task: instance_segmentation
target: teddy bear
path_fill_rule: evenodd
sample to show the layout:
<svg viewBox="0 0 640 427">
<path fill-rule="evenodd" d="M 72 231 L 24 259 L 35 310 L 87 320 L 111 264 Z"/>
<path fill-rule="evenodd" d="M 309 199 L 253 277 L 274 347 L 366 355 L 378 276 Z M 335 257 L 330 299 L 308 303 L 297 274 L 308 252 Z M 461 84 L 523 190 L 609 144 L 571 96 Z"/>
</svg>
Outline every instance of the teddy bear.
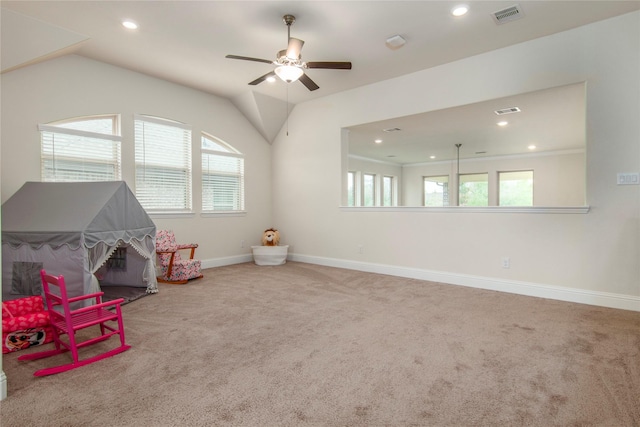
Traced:
<svg viewBox="0 0 640 427">
<path fill-rule="evenodd" d="M 278 246 L 279 244 L 280 238 L 279 231 L 273 228 L 268 228 L 270 229 L 265 230 L 262 237 L 262 245 L 265 246 Z"/>
</svg>

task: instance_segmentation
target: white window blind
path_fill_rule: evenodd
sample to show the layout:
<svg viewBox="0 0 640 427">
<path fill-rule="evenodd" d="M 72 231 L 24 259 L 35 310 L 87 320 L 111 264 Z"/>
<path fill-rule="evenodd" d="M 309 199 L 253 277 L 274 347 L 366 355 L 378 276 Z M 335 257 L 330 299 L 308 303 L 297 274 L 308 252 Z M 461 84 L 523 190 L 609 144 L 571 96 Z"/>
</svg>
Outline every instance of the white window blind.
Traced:
<svg viewBox="0 0 640 427">
<path fill-rule="evenodd" d="M 202 139 L 202 211 L 240 211 L 244 210 L 244 156 L 229 145 L 220 141 L 209 135 L 203 134 Z"/>
<path fill-rule="evenodd" d="M 192 173 L 191 150 L 191 126 L 169 120 L 150 116 L 134 115 L 135 129 L 136 196 L 142 205 L 151 212 L 189 212 L 192 208 Z"/>
<path fill-rule="evenodd" d="M 41 124 L 37 127 L 41 133 L 41 181 L 48 182 L 99 181 L 121 180 L 121 137 L 118 131 L 118 116 L 101 116 L 97 117 L 83 117 L 60 123 L 50 124 Z"/>
</svg>

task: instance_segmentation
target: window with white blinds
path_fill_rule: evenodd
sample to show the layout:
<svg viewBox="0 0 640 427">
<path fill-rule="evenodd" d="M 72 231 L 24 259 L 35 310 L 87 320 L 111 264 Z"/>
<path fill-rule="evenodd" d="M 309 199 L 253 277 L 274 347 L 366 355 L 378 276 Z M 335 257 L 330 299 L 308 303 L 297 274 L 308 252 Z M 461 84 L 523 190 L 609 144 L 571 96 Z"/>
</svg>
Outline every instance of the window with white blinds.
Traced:
<svg viewBox="0 0 640 427">
<path fill-rule="evenodd" d="M 190 212 L 192 208 L 192 173 L 191 150 L 191 130 L 190 126 L 174 121 L 151 116 L 135 115 L 134 120 L 135 134 L 136 196 L 144 208 L 150 212 Z"/>
<path fill-rule="evenodd" d="M 244 156 L 239 152 L 229 145 L 210 135 L 203 133 L 201 138 L 202 166 L 202 212 L 223 211 L 244 211 Z"/>
<path fill-rule="evenodd" d="M 46 182 L 103 181 L 121 180 L 121 138 L 119 130 L 119 116 L 115 115 L 82 117 L 49 124 L 40 124 L 38 127 L 41 134 L 41 181 Z"/>
</svg>

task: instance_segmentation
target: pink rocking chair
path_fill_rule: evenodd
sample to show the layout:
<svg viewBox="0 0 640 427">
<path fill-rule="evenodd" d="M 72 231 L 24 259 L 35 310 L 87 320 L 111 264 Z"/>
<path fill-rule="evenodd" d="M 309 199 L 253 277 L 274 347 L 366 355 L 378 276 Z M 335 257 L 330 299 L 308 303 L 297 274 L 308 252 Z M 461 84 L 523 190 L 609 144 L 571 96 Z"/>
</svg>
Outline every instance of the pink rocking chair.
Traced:
<svg viewBox="0 0 640 427">
<path fill-rule="evenodd" d="M 47 307 L 53 332 L 53 339 L 56 349 L 22 355 L 18 360 L 35 360 L 71 351 L 74 362 L 53 367 L 41 369 L 35 372 L 34 376 L 43 376 L 65 372 L 115 355 L 127 350 L 132 347 L 125 343 L 124 327 L 121 310 L 122 299 L 105 302 L 100 301 L 104 292 L 95 293 L 69 298 L 67 292 L 63 276 L 54 276 L 46 274 L 45 270 L 41 270 L 41 275 Z M 120 335 L 120 345 L 113 349 L 81 360 L 77 349 L 93 344 L 104 341 L 114 335 Z M 76 332 L 92 326 L 99 326 L 100 335 L 83 341 L 77 341 Z M 71 309 L 70 304 L 93 299 L 95 303 L 81 308 Z M 60 339 L 63 334 L 68 336 L 67 340 Z M 113 312 L 107 309 L 116 309 Z M 56 310 L 56 306 L 62 310 Z"/>
</svg>

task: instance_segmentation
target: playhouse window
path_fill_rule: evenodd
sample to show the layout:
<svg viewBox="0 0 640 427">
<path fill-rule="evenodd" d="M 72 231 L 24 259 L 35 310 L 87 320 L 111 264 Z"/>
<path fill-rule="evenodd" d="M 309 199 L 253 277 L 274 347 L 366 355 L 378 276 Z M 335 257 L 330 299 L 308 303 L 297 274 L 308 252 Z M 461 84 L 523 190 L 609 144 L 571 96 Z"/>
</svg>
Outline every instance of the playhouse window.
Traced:
<svg viewBox="0 0 640 427">
<path fill-rule="evenodd" d="M 105 264 L 108 269 L 112 269 L 117 270 L 126 271 L 127 263 L 127 247 L 120 247 L 115 249 L 115 250 L 108 260 L 107 260 Z"/>
<path fill-rule="evenodd" d="M 43 268 L 43 262 L 22 262 L 16 261 L 12 263 L 11 294 L 18 295 L 42 295 L 42 286 L 40 272 Z"/>
</svg>

